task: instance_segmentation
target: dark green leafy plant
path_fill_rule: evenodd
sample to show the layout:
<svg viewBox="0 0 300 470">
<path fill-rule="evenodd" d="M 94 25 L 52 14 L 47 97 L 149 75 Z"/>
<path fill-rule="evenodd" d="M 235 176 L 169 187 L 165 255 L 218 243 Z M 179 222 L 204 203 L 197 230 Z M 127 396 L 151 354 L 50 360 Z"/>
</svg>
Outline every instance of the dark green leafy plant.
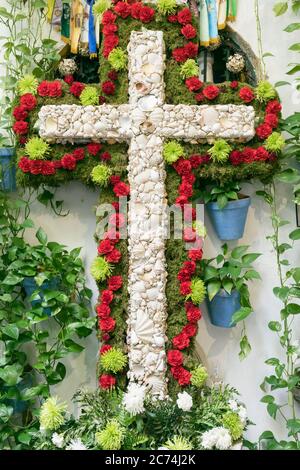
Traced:
<svg viewBox="0 0 300 470">
<path fill-rule="evenodd" d="M 40 399 L 49 396 L 50 386 L 60 382 L 66 377 L 66 367 L 61 360 L 69 354 L 82 352 L 84 347 L 75 340 L 91 334 L 96 320 L 88 315 L 92 292 L 86 288 L 83 263 L 79 257 L 80 249 L 75 249 L 70 252 L 57 242 L 48 242 L 45 232 L 40 228 L 36 231 L 37 245 L 31 245 L 24 240 L 24 232 L 34 227 L 33 222 L 28 218 L 30 202 L 17 199 L 13 201 L 0 192 L 0 343 L 2 350 L 0 365 L 0 448 L 12 448 L 16 449 L 30 447 L 31 435 L 30 430 L 37 425 L 36 416 Z M 28 278 L 36 281 L 36 289 L 30 297 L 26 296 L 23 283 Z"/>
<path fill-rule="evenodd" d="M 219 208 L 224 209 L 227 205 L 229 201 L 239 200 L 240 185 L 235 182 L 228 182 L 218 186 L 214 186 L 206 189 L 197 193 L 197 197 L 200 197 L 204 202 L 206 204 L 210 202 L 217 202 Z"/>
<path fill-rule="evenodd" d="M 247 253 L 249 246 L 244 245 L 238 246 L 231 251 L 228 250 L 228 244 L 222 245 L 222 253 L 216 257 L 211 259 L 203 260 L 204 279 L 207 289 L 209 301 L 212 301 L 218 292 L 223 289 L 230 295 L 234 289 L 240 293 L 241 308 L 233 315 L 232 322 L 234 323 L 243 322 L 243 329 L 240 344 L 241 350 L 239 355 L 242 360 L 247 356 L 251 349 L 250 345 L 247 338 L 244 321 L 253 311 L 250 300 L 250 296 L 247 282 L 256 279 L 260 279 L 259 273 L 253 268 L 252 263 L 261 255 L 257 253 Z"/>
</svg>

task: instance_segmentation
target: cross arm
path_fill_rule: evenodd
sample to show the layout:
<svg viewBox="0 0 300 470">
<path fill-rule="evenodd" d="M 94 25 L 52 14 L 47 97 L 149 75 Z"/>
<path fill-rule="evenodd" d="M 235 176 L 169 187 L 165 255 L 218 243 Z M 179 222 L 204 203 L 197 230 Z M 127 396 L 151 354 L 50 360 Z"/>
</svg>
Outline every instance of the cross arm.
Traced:
<svg viewBox="0 0 300 470">
<path fill-rule="evenodd" d="M 192 139 L 198 142 L 207 142 L 211 143 L 220 137 L 230 141 L 246 142 L 252 139 L 255 134 L 255 112 L 253 106 L 237 105 L 194 105 L 194 106 L 179 104 L 181 105 L 163 105 L 163 118 L 160 133 L 161 137 L 186 140 L 190 142 Z"/>
</svg>

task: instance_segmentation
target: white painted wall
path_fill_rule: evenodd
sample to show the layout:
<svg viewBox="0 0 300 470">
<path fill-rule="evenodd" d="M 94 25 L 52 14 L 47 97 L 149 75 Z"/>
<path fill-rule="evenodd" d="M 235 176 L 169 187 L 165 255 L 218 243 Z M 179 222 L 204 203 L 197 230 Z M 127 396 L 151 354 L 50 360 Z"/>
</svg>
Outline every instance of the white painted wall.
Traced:
<svg viewBox="0 0 300 470">
<path fill-rule="evenodd" d="M 269 321 L 279 317 L 280 303 L 273 297 L 272 290 L 278 283 L 274 256 L 271 251 L 271 245 L 265 238 L 271 231 L 268 208 L 254 195 L 259 185 L 244 184 L 243 192 L 252 196 L 253 200 L 248 220 L 244 239 L 238 244 L 250 244 L 253 252 L 260 252 L 264 254 L 255 265 L 264 280 L 251 285 L 251 297 L 256 313 L 247 321 L 248 333 L 253 350 L 248 359 L 241 363 L 238 357 L 240 327 L 228 331 L 211 326 L 205 313 L 200 325 L 198 339 L 203 359 L 211 374 L 216 374 L 240 391 L 242 400 L 247 404 L 250 419 L 256 423 L 256 427 L 250 427 L 246 437 L 254 441 L 262 431 L 269 429 L 279 436 L 283 434 L 282 426 L 274 421 L 267 415 L 265 406 L 259 402 L 262 395 L 259 385 L 270 368 L 263 363 L 268 357 L 277 356 L 281 353 L 275 335 L 269 332 L 267 325 Z M 93 237 L 95 226 L 94 207 L 98 199 L 98 194 L 78 183 L 73 183 L 58 190 L 58 199 L 64 199 L 66 208 L 70 209 L 70 215 L 65 218 L 58 218 L 39 204 L 33 204 L 31 215 L 37 226 L 41 225 L 46 231 L 50 239 L 63 243 L 70 248 L 83 246 L 82 252 L 87 270 L 96 253 L 96 247 Z M 264 51 L 274 53 L 275 58 L 266 58 L 268 71 L 271 82 L 288 79 L 285 75 L 288 63 L 298 60 L 298 56 L 286 52 L 293 37 L 297 41 L 297 32 L 290 34 L 281 32 L 285 26 L 291 22 L 291 17 L 274 18 L 272 11 L 273 0 L 263 0 L 261 10 Z M 74 391 L 81 385 L 92 387 L 96 385 L 95 368 L 98 345 L 94 335 L 88 339 L 86 351 L 79 356 L 73 355 L 67 362 L 69 366 L 66 380 L 54 390 L 66 399 L 70 399 Z M 240 0 L 238 18 L 234 27 L 256 51 L 256 28 L 254 12 L 254 0 Z M 291 229 L 295 227 L 295 211 L 291 192 L 284 185 L 278 185 L 278 193 L 283 217 L 292 221 Z M 206 220 L 208 235 L 205 247 L 205 257 L 212 257 L 220 250 L 220 243 L 214 234 L 210 222 Z M 289 88 L 281 88 L 285 116 L 297 110 L 297 104 Z M 97 290 L 94 282 L 88 274 L 88 283 L 94 292 L 94 300 L 96 300 Z M 299 251 L 295 249 L 292 256 L 294 263 L 300 263 Z M 287 228 L 282 234 L 289 233 Z M 299 325 L 295 327 L 299 333 Z"/>
</svg>

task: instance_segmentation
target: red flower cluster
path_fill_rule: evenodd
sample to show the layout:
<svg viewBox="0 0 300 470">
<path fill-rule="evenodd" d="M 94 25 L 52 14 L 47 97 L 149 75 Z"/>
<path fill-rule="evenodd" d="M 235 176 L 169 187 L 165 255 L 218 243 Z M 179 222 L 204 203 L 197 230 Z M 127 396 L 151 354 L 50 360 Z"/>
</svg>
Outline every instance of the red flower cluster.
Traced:
<svg viewBox="0 0 300 470">
<path fill-rule="evenodd" d="M 220 93 L 220 89 L 217 86 L 213 85 L 207 85 L 203 90 L 203 96 L 209 100 L 213 100 L 218 97 Z"/>
<path fill-rule="evenodd" d="M 18 167 L 25 173 L 29 173 L 34 175 L 38 175 L 49 176 L 55 174 L 56 170 L 54 163 L 55 162 L 40 160 L 31 160 L 24 156 L 19 160 Z"/>
<path fill-rule="evenodd" d="M 59 97 L 62 95 L 62 85 L 60 81 L 59 80 L 51 81 L 53 82 L 47 81 L 45 80 L 40 83 L 37 90 L 38 94 L 42 97 L 46 97 L 46 96 L 54 98 Z"/>
<path fill-rule="evenodd" d="M 115 84 L 111 81 L 108 80 L 102 83 L 102 89 L 103 93 L 107 94 L 108 95 L 113 95 L 115 91 Z"/>
<path fill-rule="evenodd" d="M 99 380 L 99 384 L 100 388 L 105 389 L 105 390 L 110 389 L 114 387 L 116 383 L 116 378 L 111 375 L 105 374 L 104 374 L 100 376 Z"/>
<path fill-rule="evenodd" d="M 197 34 L 197 32 L 195 28 L 190 24 L 186 24 L 181 30 L 182 35 L 187 39 L 189 40 L 195 38 Z"/>
<path fill-rule="evenodd" d="M 69 89 L 70 93 L 74 95 L 75 97 L 79 98 L 81 94 L 85 87 L 85 85 L 83 83 L 79 82 L 73 82 Z"/>
<path fill-rule="evenodd" d="M 185 83 L 189 91 L 193 92 L 197 91 L 203 87 L 203 82 L 200 81 L 198 77 L 194 76 L 187 79 L 186 79 Z"/>
<path fill-rule="evenodd" d="M 184 8 L 184 9 L 178 12 L 177 16 L 177 20 L 180 24 L 185 25 L 189 23 L 191 23 L 192 19 L 192 14 L 189 8 Z"/>
<path fill-rule="evenodd" d="M 273 160 L 273 155 L 268 152 L 264 147 L 259 147 L 255 149 L 249 147 L 245 147 L 242 151 L 235 150 L 231 152 L 229 159 L 232 165 L 237 166 L 241 164 L 249 164 L 255 162 Z"/>
<path fill-rule="evenodd" d="M 91 143 L 87 145 L 87 147 L 88 153 L 94 156 L 97 156 L 100 151 L 102 147 L 102 145 L 98 143 Z"/>
<path fill-rule="evenodd" d="M 245 103 L 249 103 L 253 101 L 255 97 L 254 93 L 251 88 L 250 88 L 246 86 L 244 87 L 242 87 L 239 92 L 239 96 Z"/>
<path fill-rule="evenodd" d="M 15 134 L 19 136 L 19 140 L 20 144 L 25 143 L 26 139 L 23 136 L 27 135 L 29 130 L 29 123 L 24 120 L 28 118 L 28 113 L 34 109 L 37 104 L 37 100 L 34 95 L 28 93 L 21 96 L 19 105 L 13 109 L 13 115 L 16 120 L 12 128 Z"/>
<path fill-rule="evenodd" d="M 25 110 L 30 111 L 34 109 L 37 105 L 37 100 L 35 96 L 29 93 L 22 95 L 20 99 L 20 104 Z"/>
<path fill-rule="evenodd" d="M 187 59 L 196 57 L 198 52 L 198 44 L 190 42 L 183 47 L 178 48 L 173 50 L 172 54 L 174 59 L 178 62 L 181 63 L 186 61 Z"/>
</svg>

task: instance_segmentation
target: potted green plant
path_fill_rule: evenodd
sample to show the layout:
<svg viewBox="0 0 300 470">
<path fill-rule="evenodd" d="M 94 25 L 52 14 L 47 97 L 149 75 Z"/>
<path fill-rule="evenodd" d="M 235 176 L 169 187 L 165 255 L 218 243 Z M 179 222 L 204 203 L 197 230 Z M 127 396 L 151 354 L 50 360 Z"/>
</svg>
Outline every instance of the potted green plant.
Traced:
<svg viewBox="0 0 300 470">
<path fill-rule="evenodd" d="M 208 213 L 214 228 L 219 238 L 224 241 L 241 239 L 243 237 L 248 211 L 251 201 L 250 197 L 240 193 L 240 187 L 238 183 L 231 182 L 218 186 L 213 186 L 200 193 L 203 199 Z"/>
<path fill-rule="evenodd" d="M 10 146 L 8 139 L 2 138 L 0 136 L 0 188 L 4 191 L 12 192 L 16 190 L 16 179 L 15 158 L 16 153 L 14 147 Z"/>
<path fill-rule="evenodd" d="M 259 273 L 253 268 L 252 263 L 261 255 L 257 253 L 247 253 L 249 247 L 244 245 L 236 247 L 230 252 L 226 243 L 222 247 L 222 253 L 215 258 L 203 260 L 204 267 L 204 281 L 206 285 L 208 294 L 207 303 L 208 311 L 211 323 L 216 326 L 224 328 L 231 328 L 238 322 L 245 319 L 253 310 L 250 301 L 250 297 L 247 282 L 254 279 L 260 279 Z"/>
</svg>

